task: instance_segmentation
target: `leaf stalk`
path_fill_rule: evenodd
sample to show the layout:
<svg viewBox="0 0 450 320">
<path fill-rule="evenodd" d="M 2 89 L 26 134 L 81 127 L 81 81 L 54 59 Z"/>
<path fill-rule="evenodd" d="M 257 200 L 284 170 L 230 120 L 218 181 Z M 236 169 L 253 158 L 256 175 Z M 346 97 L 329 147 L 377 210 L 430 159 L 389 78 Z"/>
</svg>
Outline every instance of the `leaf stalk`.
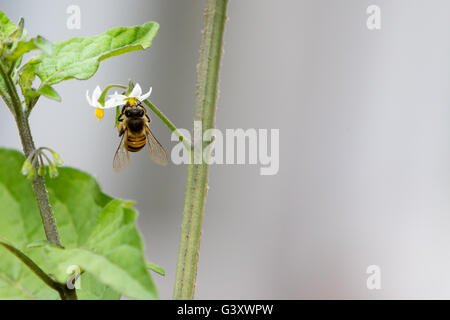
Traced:
<svg viewBox="0 0 450 320">
<path fill-rule="evenodd" d="M 58 292 L 62 300 L 77 300 L 77 295 L 75 289 L 70 289 L 64 284 L 58 282 L 53 279 L 38 266 L 35 262 L 22 252 L 7 242 L 0 239 L 0 246 L 4 247 L 19 259 L 34 273 L 45 283 L 51 288 Z"/>
</svg>

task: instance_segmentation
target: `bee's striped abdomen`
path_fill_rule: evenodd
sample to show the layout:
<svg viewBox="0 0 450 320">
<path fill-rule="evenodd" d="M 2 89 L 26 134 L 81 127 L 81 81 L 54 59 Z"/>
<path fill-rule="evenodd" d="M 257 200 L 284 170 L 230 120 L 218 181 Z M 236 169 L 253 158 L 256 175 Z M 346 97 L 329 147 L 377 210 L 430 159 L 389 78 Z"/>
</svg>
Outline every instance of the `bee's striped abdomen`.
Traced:
<svg viewBox="0 0 450 320">
<path fill-rule="evenodd" d="M 146 142 L 146 138 L 145 134 L 141 134 L 143 135 L 133 135 L 135 136 L 128 135 L 127 143 L 127 147 L 128 151 L 132 152 L 136 152 L 140 150 L 145 146 Z"/>
</svg>

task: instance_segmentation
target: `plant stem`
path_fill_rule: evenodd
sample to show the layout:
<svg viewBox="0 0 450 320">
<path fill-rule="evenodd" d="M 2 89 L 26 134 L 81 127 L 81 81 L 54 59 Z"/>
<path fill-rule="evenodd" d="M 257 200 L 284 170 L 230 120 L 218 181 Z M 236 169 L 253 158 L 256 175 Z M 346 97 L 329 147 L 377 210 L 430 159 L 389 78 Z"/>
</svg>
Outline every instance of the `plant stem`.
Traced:
<svg viewBox="0 0 450 320">
<path fill-rule="evenodd" d="M 191 163 L 188 168 L 184 209 L 181 230 L 179 250 L 175 283 L 173 299 L 192 299 L 194 294 L 199 250 L 204 208 L 207 193 L 208 175 L 208 164 L 204 162 L 200 164 L 193 164 L 193 153 L 191 153 Z M 210 128 L 214 128 L 220 64 L 223 44 L 223 36 L 226 19 L 226 11 L 228 0 L 207 0 L 202 40 L 200 52 L 200 59 L 197 71 L 196 104 L 194 121 L 202 121 L 202 132 Z M 206 146 L 202 142 L 202 149 Z"/>
<path fill-rule="evenodd" d="M 24 153 L 26 158 L 35 151 L 35 147 L 28 120 L 29 113 L 36 102 L 37 98 L 32 100 L 26 111 L 23 108 L 15 86 L 8 74 L 5 71 L 3 64 L 0 61 L 0 76 L 4 82 L 4 86 L 0 92 L 6 104 L 13 114 L 17 125 Z M 53 214 L 44 180 L 40 175 L 36 175 L 32 183 L 32 186 L 35 194 L 47 240 L 56 245 L 63 247 L 61 243 L 56 225 L 56 221 Z M 76 289 L 71 290 L 64 284 L 54 281 L 29 258 L 17 249 L 4 242 L 0 242 L 0 244 L 6 248 L 20 259 L 39 277 L 49 286 L 58 292 L 62 300 L 77 300 Z"/>
<path fill-rule="evenodd" d="M 26 159 L 36 149 L 33 141 L 27 115 L 26 115 L 19 98 L 16 88 L 9 77 L 6 73 L 2 64 L 0 64 L 0 74 L 6 85 L 6 90 L 9 96 L 5 99 L 5 103 L 8 99 L 11 103 L 10 108 L 14 110 L 14 114 L 24 152 Z M 45 233 L 48 241 L 57 245 L 62 246 L 57 229 L 55 220 L 49 201 L 47 191 L 44 180 L 41 176 L 37 175 L 33 181 L 32 185 L 38 204 Z"/>
<path fill-rule="evenodd" d="M 32 260 L 22 252 L 16 248 L 5 241 L 0 240 L 0 245 L 4 247 L 18 258 L 36 274 L 40 279 L 50 287 L 58 292 L 62 300 L 77 300 L 76 289 L 70 289 L 64 284 L 58 282 L 54 280 L 50 277 Z"/>
<path fill-rule="evenodd" d="M 177 128 L 164 114 L 161 110 L 148 100 L 145 100 L 144 103 L 156 114 L 171 131 L 175 133 L 175 134 L 179 139 L 179 141 L 182 141 L 187 150 L 187 151 L 191 152 L 192 149 L 191 144 L 181 133 Z"/>
<path fill-rule="evenodd" d="M 38 175 L 35 178 L 32 182 L 32 186 L 35 193 L 45 233 L 48 241 L 62 247 L 54 216 L 48 197 L 47 189 L 46 188 L 44 178 Z M 28 121 L 26 118 L 22 119 L 23 114 L 18 114 L 16 120 L 25 156 L 28 157 L 35 149 L 34 143 L 32 139 L 31 133 Z"/>
</svg>

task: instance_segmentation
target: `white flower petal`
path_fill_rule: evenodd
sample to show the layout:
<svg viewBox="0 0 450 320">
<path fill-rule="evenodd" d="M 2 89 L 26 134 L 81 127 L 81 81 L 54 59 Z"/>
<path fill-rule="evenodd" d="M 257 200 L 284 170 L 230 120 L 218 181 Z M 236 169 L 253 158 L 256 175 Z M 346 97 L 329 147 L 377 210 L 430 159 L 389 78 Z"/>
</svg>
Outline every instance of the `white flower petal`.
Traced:
<svg viewBox="0 0 450 320">
<path fill-rule="evenodd" d="M 142 93 L 142 90 L 139 84 L 136 84 L 133 89 L 131 93 L 127 96 L 130 97 L 137 97 L 135 98 L 139 97 Z"/>
<path fill-rule="evenodd" d="M 151 94 L 152 90 L 152 87 L 150 87 L 149 91 L 143 95 L 141 96 L 139 96 L 139 100 L 142 101 L 146 100 Z"/>
<path fill-rule="evenodd" d="M 88 104 L 92 106 L 93 105 L 91 100 L 89 96 L 89 90 L 87 90 L 86 93 L 86 98 L 88 102 Z"/>
<path fill-rule="evenodd" d="M 109 99 L 105 102 L 104 110 L 105 109 L 113 108 L 119 106 L 120 106 L 126 103 L 125 102 L 123 99 L 117 99 L 114 97 Z"/>
<path fill-rule="evenodd" d="M 100 98 L 102 91 L 100 87 L 98 85 L 94 90 L 94 91 L 92 95 L 92 102 L 98 101 L 99 97 Z"/>
<path fill-rule="evenodd" d="M 118 94 L 116 91 L 113 95 L 109 95 L 110 98 L 119 99 L 123 100 L 127 98 L 127 96 L 126 95 Z"/>
</svg>

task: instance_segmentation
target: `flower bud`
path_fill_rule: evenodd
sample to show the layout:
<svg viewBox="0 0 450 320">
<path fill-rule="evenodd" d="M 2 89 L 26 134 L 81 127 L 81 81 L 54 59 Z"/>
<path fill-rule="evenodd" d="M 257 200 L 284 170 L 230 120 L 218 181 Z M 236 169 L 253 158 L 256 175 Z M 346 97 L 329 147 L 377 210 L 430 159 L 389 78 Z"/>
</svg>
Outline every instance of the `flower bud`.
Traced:
<svg viewBox="0 0 450 320">
<path fill-rule="evenodd" d="M 57 167 L 62 166 L 64 162 L 63 161 L 59 154 L 55 152 L 52 153 L 54 162 Z"/>
<path fill-rule="evenodd" d="M 32 181 L 32 179 L 33 181 L 36 175 L 36 170 L 33 168 L 32 167 L 27 176 L 27 179 Z"/>
<path fill-rule="evenodd" d="M 23 164 L 21 171 L 22 174 L 26 176 L 29 174 L 32 168 L 32 164 L 30 160 L 28 158 Z"/>
<path fill-rule="evenodd" d="M 44 177 L 46 172 L 46 168 L 44 167 L 39 167 L 38 171 L 38 175 L 42 177 Z"/>
<path fill-rule="evenodd" d="M 49 174 L 51 178 L 56 178 L 58 175 L 58 171 L 56 167 L 54 166 L 49 166 Z"/>
</svg>

